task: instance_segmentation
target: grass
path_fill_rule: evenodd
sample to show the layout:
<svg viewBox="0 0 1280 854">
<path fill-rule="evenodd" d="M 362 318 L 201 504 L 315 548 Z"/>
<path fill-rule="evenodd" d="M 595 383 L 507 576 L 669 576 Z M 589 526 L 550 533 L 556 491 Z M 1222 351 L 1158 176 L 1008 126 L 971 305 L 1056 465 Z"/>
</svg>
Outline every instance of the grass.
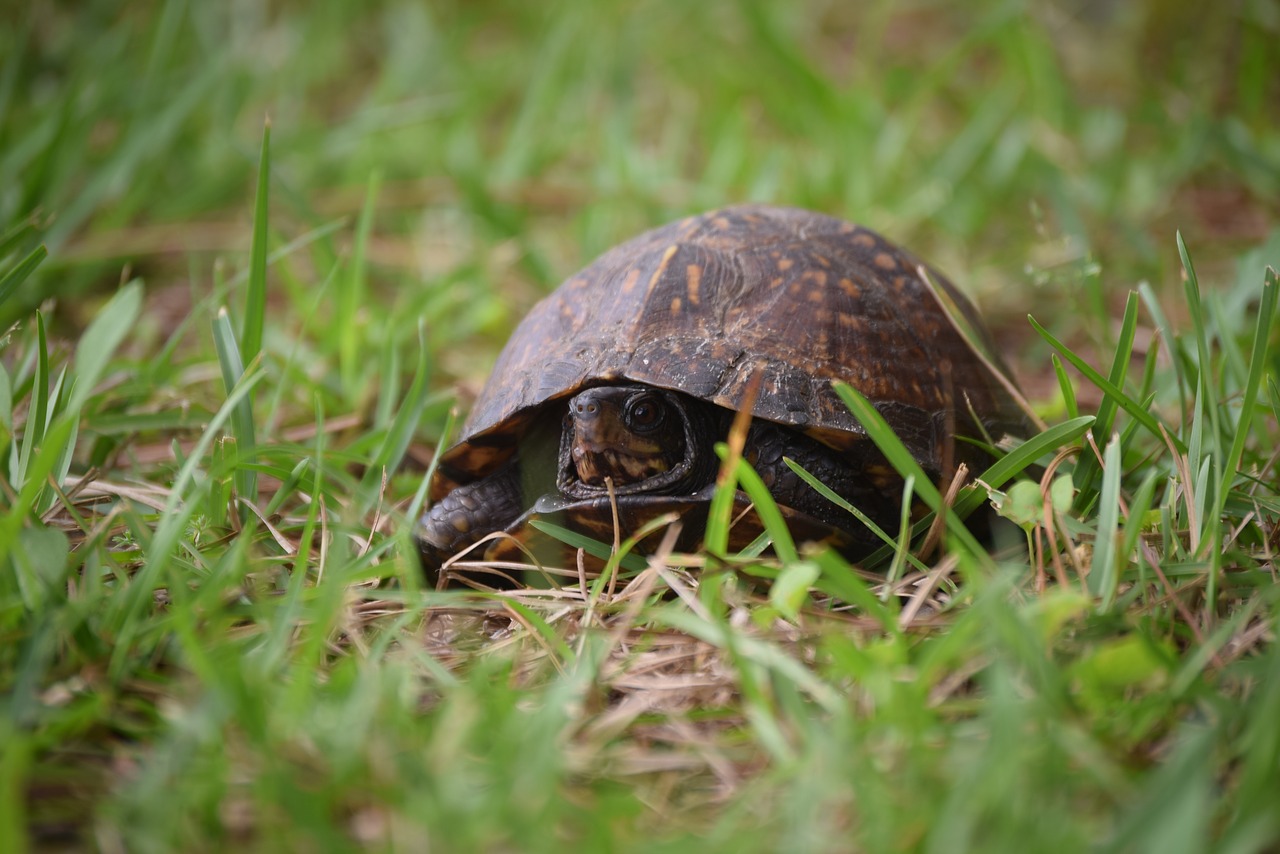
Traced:
<svg viewBox="0 0 1280 854">
<path fill-rule="evenodd" d="M 1187 4 L 937 3 L 409 3 L 115 4 L 90 0 L 72 9 L 35 3 L 0 32 L 0 682 L 0 849 L 525 850 L 1064 850 L 1263 851 L 1280 846 L 1280 645 L 1276 645 L 1280 387 L 1275 272 L 1280 256 L 1277 20 L 1263 1 L 1195 12 Z M 781 562 L 677 554 L 605 577 L 506 596 L 423 591 L 407 537 L 427 468 L 514 322 L 538 296 L 610 244 L 680 214 L 747 198 L 797 204 L 863 221 L 934 261 L 976 297 L 1047 429 L 985 473 L 1013 532 L 988 553 L 949 521 L 937 551 L 889 549 L 872 574 L 780 538 Z M 994 498 L 977 489 L 953 497 L 960 511 Z"/>
</svg>

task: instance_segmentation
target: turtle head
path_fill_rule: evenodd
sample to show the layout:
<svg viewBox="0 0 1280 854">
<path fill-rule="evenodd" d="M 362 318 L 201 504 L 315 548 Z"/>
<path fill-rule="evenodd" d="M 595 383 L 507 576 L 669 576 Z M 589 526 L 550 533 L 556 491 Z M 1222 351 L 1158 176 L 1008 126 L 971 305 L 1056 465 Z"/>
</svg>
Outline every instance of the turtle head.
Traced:
<svg viewBox="0 0 1280 854">
<path fill-rule="evenodd" d="M 677 468 L 687 455 L 686 421 L 680 402 L 674 395 L 644 386 L 607 386 L 583 391 L 570 400 L 565 432 L 569 460 L 581 484 L 602 488 L 609 477 L 617 487 L 639 484 L 667 474 Z"/>
</svg>

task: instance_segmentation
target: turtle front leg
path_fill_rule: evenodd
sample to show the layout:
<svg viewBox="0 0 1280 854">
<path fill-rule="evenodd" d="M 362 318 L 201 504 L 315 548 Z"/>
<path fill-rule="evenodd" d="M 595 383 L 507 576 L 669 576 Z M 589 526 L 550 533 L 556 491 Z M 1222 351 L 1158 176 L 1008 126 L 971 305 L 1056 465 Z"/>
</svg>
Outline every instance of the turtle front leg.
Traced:
<svg viewBox="0 0 1280 854">
<path fill-rule="evenodd" d="M 435 586 L 439 579 L 439 570 L 445 560 L 489 534 L 507 528 L 523 513 L 520 465 L 514 460 L 489 476 L 454 489 L 433 506 L 419 521 L 414 532 L 421 563 L 429 584 Z"/>
</svg>

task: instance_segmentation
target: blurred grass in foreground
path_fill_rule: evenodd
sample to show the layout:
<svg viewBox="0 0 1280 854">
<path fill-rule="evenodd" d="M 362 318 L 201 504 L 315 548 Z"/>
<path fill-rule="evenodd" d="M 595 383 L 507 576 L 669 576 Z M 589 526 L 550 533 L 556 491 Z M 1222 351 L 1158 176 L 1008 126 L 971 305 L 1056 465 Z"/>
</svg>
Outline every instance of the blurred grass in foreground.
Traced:
<svg viewBox="0 0 1280 854">
<path fill-rule="evenodd" d="M 0 652 L 0 851 L 69 843 L 115 850 L 348 848 L 701 850 L 1071 849 L 1264 850 L 1280 843 L 1280 651 L 1276 637 L 1278 346 L 1274 311 L 1280 194 L 1279 19 L 1265 1 L 1197 12 L 1180 3 L 767 4 L 591 3 L 346 4 L 93 3 L 28 6 L 0 36 Z M 898 557 L 890 582 L 820 553 L 733 573 L 700 570 L 702 556 L 678 556 L 620 581 L 485 599 L 422 591 L 404 533 L 459 378 L 465 400 L 519 313 L 574 268 L 616 241 L 681 213 L 747 198 L 804 205 L 865 222 L 937 262 L 981 301 L 1052 429 L 1041 447 L 1012 455 L 1003 505 L 1025 532 L 989 556 L 955 535 L 919 566 Z"/>
</svg>

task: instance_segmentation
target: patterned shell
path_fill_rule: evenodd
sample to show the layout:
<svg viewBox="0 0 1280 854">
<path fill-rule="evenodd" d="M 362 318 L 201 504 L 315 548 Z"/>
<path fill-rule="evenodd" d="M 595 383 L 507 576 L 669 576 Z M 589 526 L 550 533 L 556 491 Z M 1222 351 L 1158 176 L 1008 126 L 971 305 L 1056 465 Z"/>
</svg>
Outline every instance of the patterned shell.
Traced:
<svg viewBox="0 0 1280 854">
<path fill-rule="evenodd" d="M 802 430 L 838 448 L 866 435 L 832 387 L 833 381 L 846 381 L 875 404 L 922 464 L 938 469 L 950 424 L 964 427 L 970 408 L 995 436 L 1024 423 L 1015 403 L 956 327 L 964 326 L 989 355 L 994 352 L 975 309 L 949 281 L 930 268 L 933 289 L 919 276 L 921 262 L 870 230 L 827 216 L 795 208 L 740 205 L 685 219 L 645 233 L 613 249 L 567 281 L 530 311 L 504 348 L 464 427 L 461 441 L 443 455 L 431 493 L 437 498 L 456 486 L 487 474 L 512 454 L 527 424 L 550 404 L 591 385 L 629 380 L 670 389 L 738 410 L 755 373 L 763 376 L 753 415 Z"/>
</svg>

